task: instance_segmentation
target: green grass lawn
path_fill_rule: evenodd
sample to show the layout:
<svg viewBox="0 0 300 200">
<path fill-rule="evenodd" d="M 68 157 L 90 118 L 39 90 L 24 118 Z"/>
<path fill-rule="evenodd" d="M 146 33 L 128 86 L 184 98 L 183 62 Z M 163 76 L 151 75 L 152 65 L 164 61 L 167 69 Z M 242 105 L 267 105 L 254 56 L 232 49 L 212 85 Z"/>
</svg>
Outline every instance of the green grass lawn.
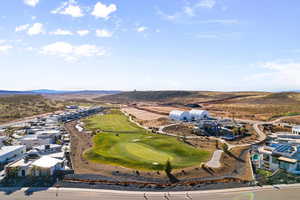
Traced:
<svg viewBox="0 0 300 200">
<path fill-rule="evenodd" d="M 129 121 L 127 116 L 117 110 L 113 110 L 107 114 L 93 116 L 85 120 L 86 128 L 89 130 L 95 130 L 99 129 L 109 131 L 120 131 L 120 133 L 102 132 L 97 134 L 93 139 L 94 144 L 93 148 L 85 152 L 84 157 L 87 159 L 95 162 L 122 166 L 136 169 L 153 170 L 163 170 L 168 159 L 171 163 L 173 168 L 183 168 L 200 164 L 202 162 L 207 161 L 210 157 L 210 152 L 197 149 L 180 141 L 174 137 L 159 135 L 150 133 L 144 129 Z M 131 133 L 121 133 L 123 131 L 133 132 Z"/>
<path fill-rule="evenodd" d="M 119 134 L 109 133 L 100 133 L 94 137 L 94 147 L 90 150 L 86 152 L 84 156 L 89 160 L 96 162 L 123 166 L 136 169 L 155 170 L 163 170 L 167 160 L 170 160 L 173 168 L 181 168 L 198 165 L 202 162 L 207 161 L 210 157 L 210 153 L 206 151 L 193 148 L 193 147 L 179 141 L 173 137 L 147 133 L 123 133 Z"/>
<path fill-rule="evenodd" d="M 83 121 L 85 122 L 87 130 L 95 130 L 100 129 L 104 131 L 117 131 L 136 132 L 145 132 L 147 131 L 143 129 L 135 124 L 130 122 L 127 116 L 126 116 L 118 110 L 113 110 L 109 113 L 104 115 L 95 115 Z"/>
</svg>

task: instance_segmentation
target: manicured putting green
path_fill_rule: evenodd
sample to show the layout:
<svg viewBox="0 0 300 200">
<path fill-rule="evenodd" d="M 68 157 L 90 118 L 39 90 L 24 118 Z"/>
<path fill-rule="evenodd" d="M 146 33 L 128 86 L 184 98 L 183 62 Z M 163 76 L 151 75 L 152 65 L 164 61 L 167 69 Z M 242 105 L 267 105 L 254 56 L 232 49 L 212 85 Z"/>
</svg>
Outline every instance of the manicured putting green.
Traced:
<svg viewBox="0 0 300 200">
<path fill-rule="evenodd" d="M 111 133 L 100 133 L 94 137 L 94 144 L 93 148 L 87 151 L 84 156 L 89 160 L 100 163 L 119 165 L 130 168 L 152 170 L 163 170 L 166 162 L 170 159 L 173 168 L 182 168 L 196 165 L 209 159 L 210 153 L 206 151 L 193 148 L 193 147 L 179 141 L 175 138 L 171 137 L 147 133 L 123 133 L 119 134 Z"/>
<path fill-rule="evenodd" d="M 112 113 L 100 116 L 95 116 L 88 119 L 84 122 L 87 124 L 86 128 L 93 130 L 98 129 L 105 130 L 109 129 L 117 132 L 106 132 L 98 133 L 93 139 L 94 144 L 92 149 L 85 152 L 84 156 L 85 158 L 94 162 L 114 165 L 118 165 L 130 168 L 148 170 L 163 170 L 168 159 L 170 161 L 173 168 L 183 168 L 197 165 L 208 160 L 210 157 L 210 153 L 204 150 L 200 150 L 193 147 L 180 141 L 174 137 L 155 134 L 150 133 L 130 122 L 126 116 L 119 112 L 114 112 Z M 120 133 L 123 131 L 132 131 L 132 133 Z"/>
</svg>

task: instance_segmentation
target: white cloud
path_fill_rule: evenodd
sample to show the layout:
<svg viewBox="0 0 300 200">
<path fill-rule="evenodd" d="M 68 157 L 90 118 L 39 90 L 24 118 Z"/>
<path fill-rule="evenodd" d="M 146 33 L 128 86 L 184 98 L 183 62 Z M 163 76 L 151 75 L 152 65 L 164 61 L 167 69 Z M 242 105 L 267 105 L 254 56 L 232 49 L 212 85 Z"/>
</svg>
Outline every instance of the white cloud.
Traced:
<svg viewBox="0 0 300 200">
<path fill-rule="evenodd" d="M 87 35 L 91 32 L 88 30 L 78 30 L 77 33 L 78 35 L 83 36 Z"/>
<path fill-rule="evenodd" d="M 36 35 L 40 34 L 44 32 L 43 26 L 44 25 L 40 23 L 36 23 L 34 24 L 28 29 L 27 34 L 33 36 L 31 35 Z"/>
<path fill-rule="evenodd" d="M 55 35 L 72 35 L 74 34 L 70 31 L 68 30 L 59 29 L 55 30 L 55 31 L 50 33 L 50 34 Z"/>
<path fill-rule="evenodd" d="M 15 28 L 15 32 L 17 32 L 24 31 L 28 29 L 30 25 L 29 24 L 25 24 L 23 25 L 18 26 Z"/>
<path fill-rule="evenodd" d="M 148 28 L 149 27 L 141 26 L 137 28 L 137 32 L 143 32 L 147 30 Z"/>
<path fill-rule="evenodd" d="M 66 61 L 71 62 L 77 61 L 80 57 L 82 57 L 103 56 L 107 54 L 107 52 L 104 48 L 95 46 L 96 45 L 91 45 L 87 44 L 76 46 L 66 42 L 56 42 L 43 47 L 42 46 L 41 52 L 42 54 L 47 55 L 58 56 L 64 58 Z"/>
<path fill-rule="evenodd" d="M 96 36 L 99 37 L 106 37 L 104 38 L 112 37 L 113 33 L 107 30 L 103 29 L 100 29 L 96 30 Z"/>
<path fill-rule="evenodd" d="M 224 24 L 222 25 L 231 24 L 239 24 L 239 21 L 235 19 L 213 19 L 209 20 L 200 20 L 199 23 L 206 24 Z"/>
<path fill-rule="evenodd" d="M 35 49 L 33 47 L 29 46 L 30 47 L 26 47 L 25 50 L 29 51 L 33 51 Z"/>
<path fill-rule="evenodd" d="M 263 72 L 254 74 L 250 76 L 243 78 L 247 81 L 251 81 L 252 83 L 256 83 L 261 85 L 267 88 L 278 89 L 299 89 L 300 87 L 300 81 L 299 77 L 300 71 L 300 62 L 292 60 L 285 60 L 281 61 L 276 61 L 266 62 L 258 64 L 259 67 L 264 70 Z M 276 88 L 273 87 L 278 87 Z"/>
<path fill-rule="evenodd" d="M 117 6 L 114 4 L 107 5 L 100 3 L 102 2 L 97 2 L 94 7 L 93 11 L 92 11 L 91 15 L 95 16 L 97 18 L 101 18 L 108 19 L 110 14 L 116 11 L 117 11 Z"/>
<path fill-rule="evenodd" d="M 211 8 L 213 8 L 215 6 L 216 2 L 215 0 L 201 0 L 200 2 L 196 4 L 196 7 Z"/>
<path fill-rule="evenodd" d="M 8 50 L 14 48 L 10 45 L 3 45 L 1 46 L 0 47 L 0 53 L 7 52 Z"/>
<path fill-rule="evenodd" d="M 39 2 L 39 0 L 24 0 L 24 3 L 29 6 L 35 7 Z"/>
<path fill-rule="evenodd" d="M 6 42 L 6 40 L 0 40 L 0 44 L 2 44 Z"/>
<path fill-rule="evenodd" d="M 194 8 L 187 6 L 183 8 L 183 12 L 187 15 L 190 16 L 195 16 L 195 12 Z"/>
<path fill-rule="evenodd" d="M 216 5 L 216 0 L 201 0 L 195 1 L 197 0 L 193 1 L 183 1 L 185 2 L 181 9 L 176 12 L 169 14 L 164 12 L 158 8 L 156 8 L 157 10 L 157 14 L 163 18 L 163 19 L 174 22 L 178 22 L 190 24 L 203 23 L 211 20 L 200 20 L 198 14 L 204 9 L 213 9 Z M 230 22 L 227 20 L 221 20 L 217 21 L 214 22 L 218 23 L 223 23 Z"/>
<path fill-rule="evenodd" d="M 52 14 L 56 14 L 69 15 L 73 17 L 80 17 L 84 16 L 83 12 L 80 6 L 78 6 L 76 1 L 74 0 L 70 0 L 66 2 L 63 2 L 61 5 L 61 6 L 56 9 L 51 11 Z"/>
<path fill-rule="evenodd" d="M 196 10 L 191 8 L 192 7 L 184 7 L 182 11 L 174 13 L 175 14 L 168 14 L 158 9 L 157 10 L 157 14 L 163 19 L 174 23 L 191 24 L 217 24 L 224 25 L 239 24 L 240 22 L 239 20 L 235 19 L 206 19 L 208 20 L 198 19 L 197 17 Z"/>
</svg>

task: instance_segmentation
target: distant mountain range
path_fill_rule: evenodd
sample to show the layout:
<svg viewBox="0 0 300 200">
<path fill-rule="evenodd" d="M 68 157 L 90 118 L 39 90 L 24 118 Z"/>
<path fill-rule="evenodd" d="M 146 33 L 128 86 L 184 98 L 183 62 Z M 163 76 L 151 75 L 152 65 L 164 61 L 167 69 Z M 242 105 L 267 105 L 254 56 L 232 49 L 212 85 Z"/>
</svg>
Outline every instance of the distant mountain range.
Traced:
<svg viewBox="0 0 300 200">
<path fill-rule="evenodd" d="M 72 91 L 58 90 L 40 89 L 38 90 L 19 91 L 0 90 L 0 95 L 19 95 L 17 94 L 30 95 L 36 94 L 43 95 L 68 94 L 117 94 L 121 92 L 122 91 L 114 90 L 76 90 Z"/>
</svg>

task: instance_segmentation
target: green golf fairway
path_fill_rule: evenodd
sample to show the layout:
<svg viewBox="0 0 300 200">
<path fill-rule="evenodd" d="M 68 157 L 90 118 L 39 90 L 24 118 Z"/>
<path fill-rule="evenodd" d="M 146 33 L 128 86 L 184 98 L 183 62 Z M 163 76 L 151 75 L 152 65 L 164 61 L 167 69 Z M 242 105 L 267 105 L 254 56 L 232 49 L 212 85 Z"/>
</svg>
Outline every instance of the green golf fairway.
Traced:
<svg viewBox="0 0 300 200">
<path fill-rule="evenodd" d="M 88 160 L 99 163 L 124 166 L 130 168 L 146 170 L 163 170 L 168 159 L 171 163 L 173 168 L 183 168 L 198 165 L 202 162 L 207 161 L 210 157 L 210 152 L 197 149 L 180 141 L 174 137 L 167 136 L 149 133 L 145 130 L 128 121 L 127 117 L 121 113 L 115 114 L 107 114 L 108 116 L 103 115 L 96 118 L 100 121 L 97 125 L 97 120 L 93 117 L 87 120 L 92 120 L 94 125 L 92 126 L 102 129 L 109 126 L 113 130 L 117 129 L 121 131 L 119 127 L 127 127 L 126 131 L 136 129 L 137 131 L 132 133 L 104 132 L 96 134 L 93 139 L 94 144 L 92 149 L 90 149 L 84 153 L 84 157 Z M 114 115 L 114 121 L 106 120 Z"/>
</svg>

